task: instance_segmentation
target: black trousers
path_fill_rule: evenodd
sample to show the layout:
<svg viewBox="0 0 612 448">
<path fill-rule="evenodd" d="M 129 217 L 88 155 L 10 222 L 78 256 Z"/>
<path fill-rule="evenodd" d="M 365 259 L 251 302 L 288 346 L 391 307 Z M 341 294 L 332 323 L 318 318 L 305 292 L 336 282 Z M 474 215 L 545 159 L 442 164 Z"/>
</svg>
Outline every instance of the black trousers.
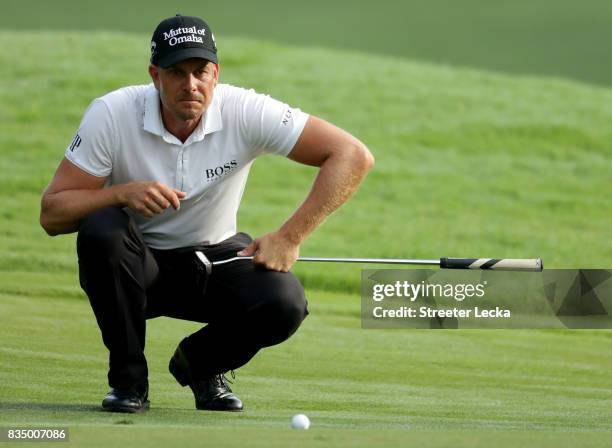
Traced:
<svg viewBox="0 0 612 448">
<path fill-rule="evenodd" d="M 88 296 L 105 344 L 109 351 L 109 385 L 115 388 L 142 388 L 148 385 L 147 363 L 144 355 L 146 319 L 162 316 L 207 323 L 203 328 L 182 340 L 180 344 L 190 363 L 194 377 L 199 378 L 235 369 L 247 363 L 261 348 L 281 343 L 294 333 L 308 313 L 303 287 L 293 274 L 266 270 L 255 266 L 250 260 L 238 261 L 214 267 L 209 279 L 194 250 L 202 250 L 211 261 L 233 257 L 252 241 L 248 235 L 240 233 L 218 244 L 162 251 L 147 247 L 135 222 L 128 214 L 119 208 L 109 207 L 93 213 L 81 221 L 77 241 L 81 286 Z"/>
</svg>

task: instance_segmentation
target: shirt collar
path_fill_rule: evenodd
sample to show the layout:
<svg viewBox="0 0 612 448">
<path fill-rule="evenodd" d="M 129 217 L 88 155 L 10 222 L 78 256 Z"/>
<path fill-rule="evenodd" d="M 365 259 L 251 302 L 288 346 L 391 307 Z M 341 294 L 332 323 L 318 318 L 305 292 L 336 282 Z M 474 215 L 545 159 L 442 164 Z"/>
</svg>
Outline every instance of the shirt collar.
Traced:
<svg viewBox="0 0 612 448">
<path fill-rule="evenodd" d="M 153 84 L 150 84 L 145 96 L 143 108 L 143 129 L 148 132 L 161 137 L 168 143 L 183 145 L 180 141 L 166 130 L 163 124 L 161 113 L 159 94 Z M 206 135 L 223 129 L 219 97 L 215 90 L 212 101 L 203 117 L 185 143 L 188 144 L 203 140 Z"/>
</svg>

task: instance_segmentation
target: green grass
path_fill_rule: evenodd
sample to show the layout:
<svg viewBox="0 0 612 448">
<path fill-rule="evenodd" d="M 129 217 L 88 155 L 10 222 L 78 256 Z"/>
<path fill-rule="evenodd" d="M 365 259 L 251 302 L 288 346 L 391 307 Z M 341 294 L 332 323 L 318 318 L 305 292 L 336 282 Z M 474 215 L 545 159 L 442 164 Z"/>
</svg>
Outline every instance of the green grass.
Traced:
<svg viewBox="0 0 612 448">
<path fill-rule="evenodd" d="M 171 380 L 165 365 L 177 342 L 197 325 L 162 318 L 149 322 L 147 355 L 151 372 L 152 411 L 146 416 L 117 416 L 96 411 L 106 387 L 106 354 L 86 298 L 78 287 L 73 235 L 49 239 L 38 225 L 38 201 L 91 98 L 126 84 L 146 82 L 145 35 L 52 32 L 14 34 L 1 32 L 0 39 L 9 51 L 0 51 L 0 203 L 0 340 L 0 425 L 65 425 L 71 428 L 74 445 L 111 445 L 145 439 L 150 446 L 166 446 L 169 437 L 181 438 L 180 447 L 203 443 L 278 446 L 306 443 L 322 446 L 384 446 L 413 444 L 439 446 L 515 446 L 521 444 L 549 446 L 609 446 L 612 437 L 610 333 L 593 331 L 398 331 L 361 330 L 359 319 L 359 267 L 299 265 L 294 269 L 306 285 L 312 313 L 298 333 L 284 345 L 266 350 L 239 373 L 236 389 L 249 408 L 242 416 L 194 412 L 192 397 Z M 520 78 L 320 49 L 299 49 L 261 42 L 227 39 L 223 52 L 222 81 L 256 88 L 337 123 L 360 137 L 373 150 L 378 163 L 356 196 L 317 231 L 302 247 L 302 255 L 434 258 L 440 256 L 542 257 L 548 267 L 611 267 L 612 243 L 609 238 L 612 185 L 612 91 L 552 79 Z M 255 163 L 239 217 L 240 228 L 255 235 L 275 229 L 303 199 L 317 171 L 270 156 Z M 312 430 L 300 434 L 287 429 L 292 413 L 306 412 L 314 422 Z"/>
<path fill-rule="evenodd" d="M 69 426 L 74 442 L 87 440 L 88 445 L 104 435 L 104 442 L 146 439 L 150 446 L 167 446 L 168 439 L 182 440 L 176 446 L 190 446 L 204 439 L 215 445 L 249 440 L 248 446 L 285 446 L 308 440 L 316 446 L 397 446 L 409 441 L 425 441 L 427 446 L 447 446 L 455 441 L 461 446 L 514 446 L 522 439 L 544 446 L 604 445 L 612 440 L 610 358 L 604 355 L 612 341 L 610 333 L 545 331 L 425 331 L 361 330 L 358 301 L 347 295 L 310 291 L 311 314 L 294 337 L 279 347 L 265 350 L 239 372 L 234 387 L 249 408 L 241 415 L 194 411 L 191 393 L 177 385 L 166 370 L 168 358 L 183 335 L 198 328 L 196 324 L 162 318 L 149 322 L 147 354 L 149 361 L 152 410 L 144 416 L 125 416 L 98 412 L 98 404 L 105 389 L 106 357 L 89 305 L 83 300 L 2 295 L 0 303 L 2 345 L 2 392 L 0 425 L 36 425 Z M 310 416 L 313 426 L 307 435 L 289 430 L 290 416 L 301 411 Z"/>
<path fill-rule="evenodd" d="M 203 16 L 212 26 L 223 50 L 228 37 L 243 36 L 271 40 L 284 44 L 333 47 L 357 50 L 375 55 L 386 54 L 427 61 L 520 74 L 528 73 L 572 78 L 587 82 L 608 85 L 612 84 L 612 63 L 606 43 L 612 39 L 612 3 L 606 0 L 519 0 L 511 1 L 495 0 L 381 0 L 356 4 L 353 0 L 311 0 L 307 2 L 230 0 L 203 3 L 197 0 L 182 0 L 179 4 L 161 0 L 151 0 L 88 2 L 86 9 L 76 0 L 3 0 L 0 29 L 27 30 L 115 30 L 150 34 L 161 19 L 178 13 Z"/>
</svg>

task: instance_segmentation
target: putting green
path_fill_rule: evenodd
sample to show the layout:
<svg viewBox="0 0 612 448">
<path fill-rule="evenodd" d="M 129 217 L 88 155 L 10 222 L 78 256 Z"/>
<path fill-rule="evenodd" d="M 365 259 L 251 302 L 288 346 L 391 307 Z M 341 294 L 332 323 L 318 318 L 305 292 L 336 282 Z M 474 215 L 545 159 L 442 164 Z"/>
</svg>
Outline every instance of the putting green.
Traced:
<svg viewBox="0 0 612 448">
<path fill-rule="evenodd" d="M 358 266 L 298 266 L 295 270 L 305 283 L 312 313 L 297 334 L 283 345 L 265 350 L 239 373 L 234 389 L 246 403 L 247 413 L 235 415 L 196 412 L 189 391 L 178 386 L 167 373 L 167 362 L 179 340 L 198 325 L 161 318 L 148 323 L 147 356 L 150 362 L 152 411 L 143 416 L 120 416 L 97 411 L 106 387 L 106 355 L 92 312 L 78 285 L 73 235 L 49 239 L 38 225 L 39 198 L 91 98 L 126 84 L 146 82 L 145 36 L 97 33 L 2 34 L 0 38 L 13 51 L 0 53 L 0 116 L 1 218 L 0 223 L 0 425 L 69 426 L 73 439 L 69 446 L 109 446 L 128 443 L 166 446 L 171 438 L 183 447 L 197 444 L 289 446 L 305 443 L 323 446 L 455 445 L 459 446 L 574 445 L 608 446 L 612 440 L 611 333 L 600 331 L 402 331 L 360 329 Z M 517 78 L 316 49 L 298 49 L 244 40 L 226 41 L 222 81 L 254 87 L 329 119 L 357 134 L 372 148 L 378 163 L 358 194 L 303 245 L 301 255 L 433 258 L 439 256 L 543 257 L 547 267 L 607 267 L 612 257 L 609 229 L 612 159 L 612 91 L 557 80 Z M 304 198 L 316 171 L 268 156 L 255 164 L 239 218 L 240 228 L 256 235 L 276 228 Z M 311 417 L 312 428 L 302 433 L 288 429 L 291 416 L 299 411 Z"/>
<path fill-rule="evenodd" d="M 285 344 L 262 351 L 248 366 L 239 370 L 234 389 L 245 402 L 248 410 L 241 414 L 205 412 L 195 410 L 190 390 L 180 387 L 167 372 L 167 362 L 178 340 L 199 325 L 163 318 L 149 321 L 147 353 L 150 369 L 152 411 L 143 415 L 112 414 L 99 411 L 100 401 L 106 390 L 106 355 L 87 300 L 0 295 L 2 376 L 0 426 L 68 426 L 72 445 L 107 446 L 127 440 L 161 447 L 175 439 L 178 446 L 190 446 L 207 441 L 216 445 L 246 443 L 250 446 L 285 446 L 308 441 L 316 446 L 390 446 L 411 442 L 431 445 L 486 446 L 496 440 L 500 446 L 513 446 L 526 440 L 542 446 L 568 446 L 575 445 L 604 446 L 612 440 L 610 358 L 604 356 L 612 339 L 608 333 L 580 331 L 425 331 L 361 330 L 358 298 L 346 295 L 310 291 L 311 313 L 298 333 Z M 301 432 L 289 429 L 292 414 L 305 412 L 312 421 L 312 429 Z"/>
</svg>

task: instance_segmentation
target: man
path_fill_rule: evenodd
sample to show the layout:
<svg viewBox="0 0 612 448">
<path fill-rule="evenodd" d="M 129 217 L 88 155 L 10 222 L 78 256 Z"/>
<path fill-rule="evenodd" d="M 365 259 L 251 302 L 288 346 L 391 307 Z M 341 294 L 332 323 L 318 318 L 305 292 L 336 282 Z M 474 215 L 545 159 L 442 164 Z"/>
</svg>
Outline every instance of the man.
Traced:
<svg viewBox="0 0 612 448">
<path fill-rule="evenodd" d="M 223 374 L 247 363 L 262 348 L 281 343 L 294 333 L 308 313 L 302 286 L 289 270 L 296 260 L 301 243 L 325 218 L 349 198 L 374 162 L 366 146 L 343 130 L 264 95 L 218 83 L 219 69 L 215 39 L 208 25 L 199 18 L 178 15 L 162 21 L 153 33 L 149 71 L 153 85 L 125 87 L 95 100 L 88 109 L 77 132 L 41 201 L 41 225 L 50 236 L 78 231 L 77 247 L 81 285 L 89 298 L 109 354 L 109 392 L 101 403 L 104 411 L 135 412 L 148 410 L 148 371 L 144 352 L 146 319 L 165 316 L 207 323 L 205 327 L 182 340 L 169 362 L 169 370 L 182 386 L 191 386 L 198 409 L 240 411 L 244 405 L 228 386 Z M 283 155 L 296 162 L 321 168 L 308 197 L 280 228 L 252 240 L 246 233 L 236 233 L 236 215 L 250 166 L 258 155 L 268 153 Z M 253 260 L 241 260 L 216 267 L 209 277 L 194 252 L 201 251 L 212 261 L 238 256 L 254 256 Z"/>
</svg>

